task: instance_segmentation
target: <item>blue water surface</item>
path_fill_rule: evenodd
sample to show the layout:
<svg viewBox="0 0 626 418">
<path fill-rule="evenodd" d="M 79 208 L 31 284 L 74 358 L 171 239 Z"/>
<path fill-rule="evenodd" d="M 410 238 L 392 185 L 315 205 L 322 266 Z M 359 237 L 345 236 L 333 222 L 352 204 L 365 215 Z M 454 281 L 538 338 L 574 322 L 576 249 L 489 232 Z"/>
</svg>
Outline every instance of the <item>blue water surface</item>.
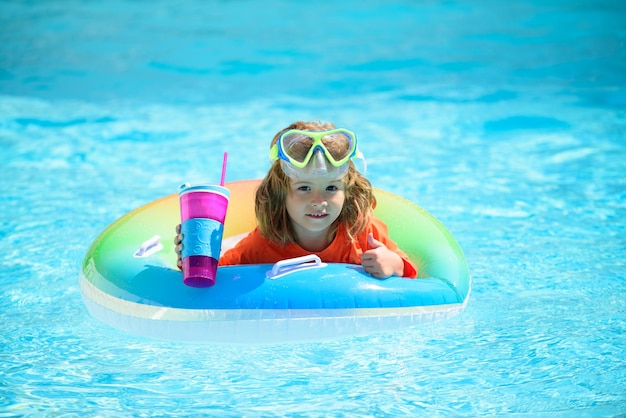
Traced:
<svg viewBox="0 0 626 418">
<path fill-rule="evenodd" d="M 0 1 L 0 416 L 468 416 L 623 416 L 626 411 L 626 65 L 626 3 L 606 0 L 450 1 L 199 1 Z M 182 182 L 218 181 L 223 150 L 229 152 L 228 180 L 262 177 L 268 168 L 267 149 L 273 134 L 294 120 L 325 120 L 356 131 L 372 183 L 420 204 L 448 226 L 465 252 L 473 279 L 472 295 L 465 311 L 452 319 L 399 332 L 311 344 L 230 346 L 184 344 L 129 336 L 90 317 L 82 301 L 78 284 L 81 261 L 92 241 L 105 227 L 126 212 L 175 191 Z"/>
</svg>

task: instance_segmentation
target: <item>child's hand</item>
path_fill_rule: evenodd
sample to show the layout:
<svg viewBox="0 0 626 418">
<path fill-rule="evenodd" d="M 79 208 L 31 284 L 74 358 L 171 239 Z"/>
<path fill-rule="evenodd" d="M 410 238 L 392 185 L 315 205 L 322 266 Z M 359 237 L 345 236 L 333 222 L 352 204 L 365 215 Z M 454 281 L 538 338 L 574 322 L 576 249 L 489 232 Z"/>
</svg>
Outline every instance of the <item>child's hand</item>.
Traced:
<svg viewBox="0 0 626 418">
<path fill-rule="evenodd" d="M 179 223 L 176 227 L 176 236 L 174 237 L 175 251 L 177 254 L 177 264 L 178 268 L 182 270 L 182 250 L 183 246 L 182 242 L 183 236 L 181 232 L 181 226 Z"/>
<path fill-rule="evenodd" d="M 368 236 L 368 242 L 370 249 L 366 251 L 364 251 L 361 257 L 361 262 L 366 272 L 372 275 L 373 277 L 381 279 L 389 277 L 393 275 L 402 276 L 404 272 L 404 264 L 402 258 L 396 253 L 390 250 L 381 242 L 375 239 L 374 238 L 372 232 Z"/>
</svg>

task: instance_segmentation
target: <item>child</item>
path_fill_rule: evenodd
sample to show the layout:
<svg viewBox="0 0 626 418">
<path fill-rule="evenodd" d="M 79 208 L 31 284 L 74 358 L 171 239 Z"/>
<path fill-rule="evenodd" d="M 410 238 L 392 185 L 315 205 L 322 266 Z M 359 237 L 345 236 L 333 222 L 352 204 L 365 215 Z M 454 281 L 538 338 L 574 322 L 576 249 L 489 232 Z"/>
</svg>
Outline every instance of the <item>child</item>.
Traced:
<svg viewBox="0 0 626 418">
<path fill-rule="evenodd" d="M 373 215 L 375 200 L 370 182 L 356 169 L 351 159 L 360 156 L 355 135 L 346 129 L 335 129 L 334 125 L 329 123 L 295 122 L 277 134 L 271 144 L 270 157 L 273 161 L 271 168 L 256 192 L 255 209 L 258 226 L 235 246 L 220 257 L 219 265 L 274 263 L 284 259 L 316 254 L 325 262 L 361 264 L 366 272 L 379 279 L 394 275 L 413 278 L 417 276 L 417 268 L 389 237 L 386 225 Z M 175 241 L 179 269 L 182 265 L 181 258 L 182 243 L 179 224 Z"/>
</svg>

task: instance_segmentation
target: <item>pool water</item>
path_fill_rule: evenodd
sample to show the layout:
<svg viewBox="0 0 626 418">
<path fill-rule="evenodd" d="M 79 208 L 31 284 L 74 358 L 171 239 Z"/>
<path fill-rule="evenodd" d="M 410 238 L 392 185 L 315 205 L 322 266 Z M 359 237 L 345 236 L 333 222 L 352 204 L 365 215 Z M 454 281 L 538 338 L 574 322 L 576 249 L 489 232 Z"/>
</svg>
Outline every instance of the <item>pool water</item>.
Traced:
<svg viewBox="0 0 626 418">
<path fill-rule="evenodd" d="M 57 2 L 0 2 L 0 328 L 0 416 L 365 416 L 623 416 L 626 411 L 626 27 L 626 3 L 610 1 L 356 1 L 329 2 L 249 1 Z M 102 324 L 88 315 L 77 286 L 82 258 L 96 235 L 121 215 L 156 198 L 176 192 L 182 182 L 219 181 L 222 151 L 229 151 L 228 181 L 262 177 L 269 166 L 265 157 L 271 136 L 292 121 L 320 119 L 356 131 L 372 183 L 424 206 L 450 229 L 465 252 L 473 279 L 472 296 L 464 312 L 449 320 L 397 332 L 317 343 L 249 346 L 187 344 L 136 337 Z"/>
</svg>

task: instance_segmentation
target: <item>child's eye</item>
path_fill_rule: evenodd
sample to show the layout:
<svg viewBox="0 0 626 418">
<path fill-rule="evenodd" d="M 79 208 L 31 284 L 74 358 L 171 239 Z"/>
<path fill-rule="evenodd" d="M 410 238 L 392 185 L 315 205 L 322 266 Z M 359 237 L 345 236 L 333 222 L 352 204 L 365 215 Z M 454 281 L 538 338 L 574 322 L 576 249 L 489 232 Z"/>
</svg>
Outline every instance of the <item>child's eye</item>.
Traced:
<svg viewBox="0 0 626 418">
<path fill-rule="evenodd" d="M 338 190 L 337 186 L 331 185 L 326 188 L 327 191 L 331 191 L 333 192 Z"/>
<path fill-rule="evenodd" d="M 310 187 L 308 186 L 299 186 L 297 190 L 302 191 L 309 191 L 310 189 Z"/>
</svg>

